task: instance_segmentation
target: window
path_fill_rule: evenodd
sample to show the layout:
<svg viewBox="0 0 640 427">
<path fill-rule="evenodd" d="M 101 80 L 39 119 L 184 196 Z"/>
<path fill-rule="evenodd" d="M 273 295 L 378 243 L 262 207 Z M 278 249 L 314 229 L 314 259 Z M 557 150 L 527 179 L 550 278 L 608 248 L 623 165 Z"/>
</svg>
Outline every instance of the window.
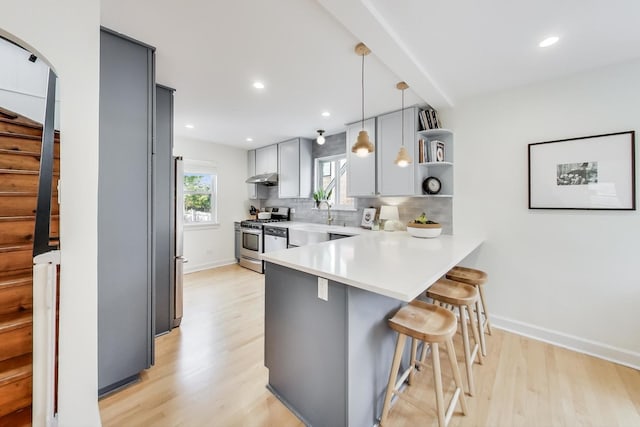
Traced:
<svg viewBox="0 0 640 427">
<path fill-rule="evenodd" d="M 183 216 L 185 224 L 217 224 L 217 175 L 215 169 L 209 164 L 205 162 L 197 162 L 185 160 L 184 166 L 183 183 Z"/>
<path fill-rule="evenodd" d="M 331 196 L 329 200 L 333 210 L 355 210 L 354 199 L 347 197 L 347 179 L 346 166 L 347 162 L 346 155 L 341 155 L 319 158 L 315 160 L 316 179 L 315 186 L 316 190 L 322 189 L 327 193 L 331 192 Z"/>
</svg>

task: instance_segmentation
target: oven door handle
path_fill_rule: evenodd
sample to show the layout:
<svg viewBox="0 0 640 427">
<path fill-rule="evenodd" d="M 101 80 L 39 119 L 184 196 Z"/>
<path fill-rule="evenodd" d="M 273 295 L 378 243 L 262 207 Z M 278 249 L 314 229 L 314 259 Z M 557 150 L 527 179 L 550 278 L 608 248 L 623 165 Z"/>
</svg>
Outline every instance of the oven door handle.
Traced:
<svg viewBox="0 0 640 427">
<path fill-rule="evenodd" d="M 241 232 L 251 234 L 260 235 L 263 233 L 262 230 L 250 229 L 241 229 Z"/>
</svg>

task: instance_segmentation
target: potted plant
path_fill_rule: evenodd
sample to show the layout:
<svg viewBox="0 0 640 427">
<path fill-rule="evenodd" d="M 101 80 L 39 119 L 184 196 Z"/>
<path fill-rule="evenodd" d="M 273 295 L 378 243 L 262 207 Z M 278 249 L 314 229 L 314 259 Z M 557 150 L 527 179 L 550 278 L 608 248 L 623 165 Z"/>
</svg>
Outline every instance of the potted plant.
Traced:
<svg viewBox="0 0 640 427">
<path fill-rule="evenodd" d="M 313 198 L 318 209 L 320 207 L 320 203 L 324 201 L 328 203 L 328 201 L 331 197 L 333 189 L 332 189 L 327 192 L 324 191 L 324 189 L 319 189 L 313 193 Z"/>
</svg>

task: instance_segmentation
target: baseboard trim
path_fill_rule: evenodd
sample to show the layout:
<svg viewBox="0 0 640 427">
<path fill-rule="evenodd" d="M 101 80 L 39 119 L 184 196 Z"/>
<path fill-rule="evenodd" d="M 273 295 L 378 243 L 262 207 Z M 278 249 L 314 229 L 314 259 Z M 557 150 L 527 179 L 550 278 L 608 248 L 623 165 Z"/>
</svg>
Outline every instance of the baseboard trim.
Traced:
<svg viewBox="0 0 640 427">
<path fill-rule="evenodd" d="M 184 274 L 192 273 L 204 270 L 220 267 L 237 263 L 236 258 L 224 260 L 200 264 L 186 264 L 184 268 Z"/>
<path fill-rule="evenodd" d="M 491 326 L 503 330 L 561 347 L 609 361 L 635 369 L 640 371 L 640 353 L 636 353 L 631 351 L 611 346 L 607 344 L 596 342 L 560 332 L 551 330 L 515 320 L 491 314 Z"/>
</svg>

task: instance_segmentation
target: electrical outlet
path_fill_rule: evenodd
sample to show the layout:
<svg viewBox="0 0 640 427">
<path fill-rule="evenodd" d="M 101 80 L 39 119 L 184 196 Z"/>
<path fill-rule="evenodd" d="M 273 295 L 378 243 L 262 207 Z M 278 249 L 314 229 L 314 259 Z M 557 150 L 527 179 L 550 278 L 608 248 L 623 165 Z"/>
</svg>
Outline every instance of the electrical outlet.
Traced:
<svg viewBox="0 0 640 427">
<path fill-rule="evenodd" d="M 295 212 L 295 208 L 290 208 L 290 213 L 294 214 Z"/>
<path fill-rule="evenodd" d="M 320 277 L 318 277 L 318 298 L 323 300 L 328 301 L 328 279 Z"/>
</svg>

